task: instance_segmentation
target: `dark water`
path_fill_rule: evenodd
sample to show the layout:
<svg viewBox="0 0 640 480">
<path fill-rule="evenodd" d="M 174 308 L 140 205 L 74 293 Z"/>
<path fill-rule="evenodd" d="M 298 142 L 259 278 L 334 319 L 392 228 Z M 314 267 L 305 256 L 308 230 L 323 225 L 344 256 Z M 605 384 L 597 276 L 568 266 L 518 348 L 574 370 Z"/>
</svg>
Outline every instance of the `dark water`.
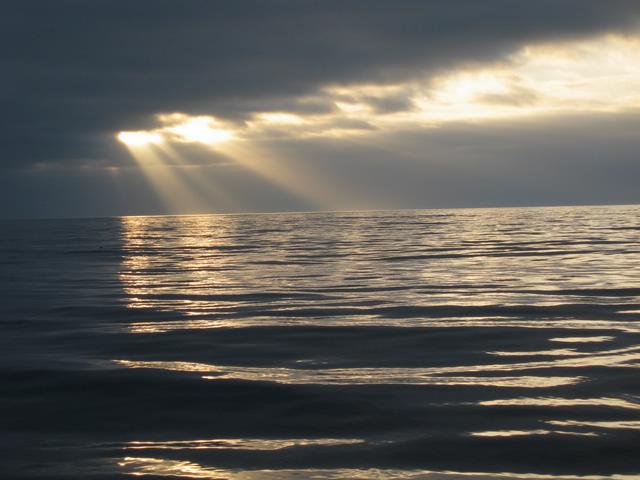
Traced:
<svg viewBox="0 0 640 480">
<path fill-rule="evenodd" d="M 121 478 L 134 474 L 148 478 L 274 479 L 377 478 L 424 479 L 475 478 L 640 478 L 640 206 L 365 213 L 117 218 L 111 219 L 1 222 L 0 253 L 2 289 L 0 355 L 0 478 Z"/>
</svg>

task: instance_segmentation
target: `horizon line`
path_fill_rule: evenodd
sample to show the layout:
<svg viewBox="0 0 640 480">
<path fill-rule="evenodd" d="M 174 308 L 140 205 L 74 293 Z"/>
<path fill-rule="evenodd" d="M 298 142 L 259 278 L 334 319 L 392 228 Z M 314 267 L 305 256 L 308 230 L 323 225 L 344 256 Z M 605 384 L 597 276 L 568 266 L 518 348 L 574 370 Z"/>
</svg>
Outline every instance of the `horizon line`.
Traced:
<svg viewBox="0 0 640 480">
<path fill-rule="evenodd" d="M 391 208 L 355 209 L 333 210 L 295 210 L 287 211 L 283 210 L 244 212 L 214 212 L 180 213 L 132 214 L 87 216 L 76 216 L 62 217 L 58 216 L 44 217 L 0 217 L 0 221 L 40 221 L 63 220 L 86 220 L 153 217 L 179 217 L 202 216 L 239 216 L 264 215 L 323 214 L 358 213 L 413 211 L 469 210 L 482 210 L 552 208 L 608 207 L 623 207 L 640 206 L 640 203 L 628 203 L 612 204 L 608 203 L 576 204 L 563 204 L 541 205 L 537 204 L 521 205 L 481 206 L 435 207 L 413 207 Z"/>
</svg>

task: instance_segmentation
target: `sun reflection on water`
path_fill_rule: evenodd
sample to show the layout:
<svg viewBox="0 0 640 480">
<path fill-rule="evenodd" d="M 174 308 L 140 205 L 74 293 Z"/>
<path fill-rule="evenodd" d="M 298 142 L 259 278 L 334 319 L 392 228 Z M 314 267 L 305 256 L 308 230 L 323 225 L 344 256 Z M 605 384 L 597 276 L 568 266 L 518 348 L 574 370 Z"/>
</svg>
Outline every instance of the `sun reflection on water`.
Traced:
<svg viewBox="0 0 640 480">
<path fill-rule="evenodd" d="M 238 380 L 271 382 L 287 384 L 321 384 L 352 385 L 384 384 L 474 386 L 512 387 L 529 388 L 546 388 L 579 383 L 584 378 L 576 376 L 466 376 L 462 375 L 445 376 L 446 373 L 455 373 L 497 371 L 508 371 L 508 364 L 500 368 L 461 367 L 439 368 L 378 368 L 330 369 L 305 369 L 250 367 L 235 367 L 184 362 L 114 360 L 117 365 L 129 368 L 145 368 L 181 372 L 189 372 L 208 373 L 201 378 L 208 380 L 234 379 Z"/>
<path fill-rule="evenodd" d="M 361 439 L 334 439 L 328 438 L 306 439 L 248 439 L 224 439 L 168 441 L 132 441 L 127 443 L 123 448 L 127 450 L 213 450 L 217 449 L 232 450 L 276 450 L 294 447 L 319 446 L 331 446 L 359 444 L 365 441 Z"/>
<path fill-rule="evenodd" d="M 614 337 L 608 336 L 583 336 L 579 337 L 558 337 L 552 338 L 549 340 L 553 342 L 572 343 L 596 343 L 605 342 L 609 341 L 614 340 Z"/>
<path fill-rule="evenodd" d="M 139 476 L 176 476 L 205 479 L 250 480 L 301 480 L 312 479 L 341 480 L 347 479 L 358 480 L 380 480 L 387 479 L 410 480 L 453 480 L 461 478 L 475 478 L 479 480 L 503 479 L 520 480 L 638 480 L 640 476 L 634 475 L 551 475 L 528 473 L 498 472 L 476 472 L 382 469 L 306 469 L 294 470 L 290 469 L 268 470 L 238 470 L 218 468 L 203 465 L 191 461 L 136 457 L 124 457 L 118 464 L 129 474 Z"/>
<path fill-rule="evenodd" d="M 430 442 L 455 441 L 462 449 L 502 442 L 584 444 L 596 450 L 607 441 L 620 445 L 637 432 L 639 404 L 632 381 L 640 366 L 640 288 L 640 257 L 636 226 L 637 207 L 617 207 L 588 212 L 577 209 L 521 209 L 236 216 L 134 217 L 122 219 L 123 256 L 119 276 L 128 318 L 108 325 L 109 332 L 127 337 L 109 363 L 134 378 L 145 378 L 147 369 L 164 382 L 183 381 L 201 393 L 232 390 L 304 392 L 312 398 L 333 391 L 351 408 L 370 414 L 360 396 L 375 391 L 375 407 L 414 417 L 442 420 L 442 430 L 429 431 Z M 217 439 L 216 425 L 199 440 L 136 440 L 121 448 L 133 455 L 121 460 L 122 470 L 134 475 L 179 476 L 198 478 L 405 478 L 409 479 L 478 478 L 588 478 L 556 475 L 360 469 L 237 470 L 208 465 L 206 459 L 249 451 L 326 448 L 365 449 L 373 440 L 359 431 L 344 439 Z M 352 421 L 348 413 L 336 410 L 339 420 L 322 418 L 332 428 L 344 428 L 338 420 Z M 636 475 L 591 476 L 591 478 L 632 479 Z M 297 420 L 294 407 L 284 407 Z"/>
<path fill-rule="evenodd" d="M 593 436 L 597 436 L 597 434 L 593 432 L 574 432 L 555 430 L 550 430 L 539 429 L 535 430 L 505 430 L 493 431 L 471 432 L 469 436 L 478 437 L 510 437 L 538 435 L 549 435 L 553 434 L 564 435 Z"/>
<path fill-rule="evenodd" d="M 571 398 L 549 397 L 519 397 L 504 399 L 488 400 L 479 402 L 479 405 L 488 406 L 496 406 L 549 407 L 577 407 L 584 406 L 607 407 L 636 410 L 640 410 L 640 399 L 633 400 L 629 399 L 604 397 L 600 398 Z"/>
</svg>

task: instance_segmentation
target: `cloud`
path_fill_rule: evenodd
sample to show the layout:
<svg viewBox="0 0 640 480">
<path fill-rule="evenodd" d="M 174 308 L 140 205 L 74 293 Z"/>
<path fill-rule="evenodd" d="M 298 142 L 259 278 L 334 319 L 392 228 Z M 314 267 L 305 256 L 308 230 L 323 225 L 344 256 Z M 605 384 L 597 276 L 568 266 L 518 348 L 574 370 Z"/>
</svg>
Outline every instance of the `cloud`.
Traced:
<svg viewBox="0 0 640 480">
<path fill-rule="evenodd" d="M 398 131 L 420 127 L 431 128 L 458 121 L 483 121 L 499 118 L 515 118 L 534 115 L 565 115 L 575 112 L 625 111 L 640 107 L 640 38 L 608 34 L 581 40 L 527 46 L 512 54 L 507 62 L 455 69 L 434 77 L 423 76 L 395 84 L 355 84 L 325 87 L 312 97 L 291 98 L 289 105 L 298 105 L 313 101 L 334 105 L 331 109 L 298 109 L 286 111 L 248 111 L 248 120 L 223 122 L 212 116 L 193 116 L 181 113 L 155 115 L 162 126 L 147 131 L 123 132 L 118 136 L 130 138 L 130 143 L 159 141 L 213 144 L 222 139 L 261 141 L 276 138 L 340 137 L 346 138 Z"/>
<path fill-rule="evenodd" d="M 417 78 L 431 78 L 460 67 L 508 61 L 510 54 L 527 44 L 591 36 L 603 32 L 633 29 L 639 14 L 636 0 L 542 0 L 530 2 L 459 0 L 452 2 L 409 0 L 401 2 L 370 0 L 252 0 L 206 1 L 139 0 L 135 2 L 104 0 L 16 0 L 3 3 L 0 24 L 3 70 L 0 87 L 4 125 L 0 133 L 1 162 L 4 167 L 23 168 L 49 162 L 117 162 L 113 133 L 157 128 L 157 113 L 175 112 L 212 116 L 240 124 L 259 112 L 285 111 L 308 115 L 328 115 L 335 111 L 335 104 L 326 94 L 326 88 L 363 84 L 392 85 L 411 83 Z M 413 105 L 407 97 L 390 95 L 363 99 L 377 114 L 402 112 Z"/>
<path fill-rule="evenodd" d="M 485 93 L 479 94 L 473 99 L 475 102 L 517 107 L 523 107 L 535 105 L 540 98 L 540 96 L 534 89 L 516 85 L 509 88 L 506 91 L 498 93 Z"/>
<path fill-rule="evenodd" d="M 0 216 L 55 216 L 362 208 L 474 206 L 640 201 L 637 190 L 640 113 L 640 9 L 636 0 L 482 0 L 383 0 L 137 0 L 133 3 L 119 0 L 8 0 L 0 8 L 0 45 L 2 50 L 0 156 Z"/>
</svg>

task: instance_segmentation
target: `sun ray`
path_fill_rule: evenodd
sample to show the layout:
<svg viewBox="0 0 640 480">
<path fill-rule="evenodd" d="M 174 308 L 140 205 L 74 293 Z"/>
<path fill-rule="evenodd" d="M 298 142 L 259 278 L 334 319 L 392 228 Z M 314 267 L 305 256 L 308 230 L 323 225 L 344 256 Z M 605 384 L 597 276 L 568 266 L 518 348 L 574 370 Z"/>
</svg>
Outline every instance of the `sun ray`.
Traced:
<svg viewBox="0 0 640 480">
<path fill-rule="evenodd" d="M 315 208 L 332 210 L 338 208 L 345 203 L 343 192 L 335 187 L 337 179 L 329 177 L 326 172 L 310 164 L 310 162 L 262 147 L 258 146 L 256 142 L 235 142 L 217 148 L 240 165 L 288 192 L 310 203 Z"/>
<path fill-rule="evenodd" d="M 239 202 L 216 178 L 214 168 L 221 168 L 217 165 L 199 164 L 194 165 L 189 163 L 177 150 L 167 143 L 162 143 L 155 146 L 160 152 L 172 161 L 176 174 L 186 186 L 197 194 L 204 209 L 210 209 L 213 205 L 217 211 L 228 211 L 237 208 Z"/>
<path fill-rule="evenodd" d="M 202 210 L 202 202 L 192 190 L 185 185 L 184 181 L 176 175 L 176 170 L 166 159 L 153 143 L 124 143 L 130 155 L 135 161 L 149 183 L 161 200 L 164 207 L 168 213 L 187 213 Z"/>
</svg>

